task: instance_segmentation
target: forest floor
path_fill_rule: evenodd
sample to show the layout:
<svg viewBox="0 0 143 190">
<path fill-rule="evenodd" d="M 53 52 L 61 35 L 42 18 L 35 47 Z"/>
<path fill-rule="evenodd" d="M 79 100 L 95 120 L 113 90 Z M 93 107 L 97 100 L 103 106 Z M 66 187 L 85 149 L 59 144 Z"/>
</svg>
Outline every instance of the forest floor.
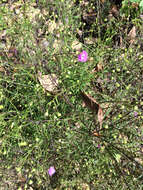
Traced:
<svg viewBox="0 0 143 190">
<path fill-rule="evenodd" d="M 125 1 L 114 3 L 108 0 L 75 1 L 71 0 L 41 0 L 37 1 L 31 0 L 12 0 L 6 1 L 2 0 L 0 4 L 0 190 L 53 190 L 92 190 L 97 189 L 101 190 L 114 189 L 126 190 L 143 189 L 143 171 L 143 54 L 143 17 L 138 5 Z"/>
</svg>

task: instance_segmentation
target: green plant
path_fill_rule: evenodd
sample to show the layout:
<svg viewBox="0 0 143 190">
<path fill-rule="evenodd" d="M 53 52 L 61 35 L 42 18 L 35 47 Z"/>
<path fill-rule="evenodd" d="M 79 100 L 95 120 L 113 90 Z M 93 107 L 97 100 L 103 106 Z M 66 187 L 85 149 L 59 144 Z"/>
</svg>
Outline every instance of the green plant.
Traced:
<svg viewBox="0 0 143 190">
<path fill-rule="evenodd" d="M 0 8 L 0 39 L 1 37 L 0 46 L 0 130 L 0 189 L 40 189 L 38 190 L 47 189 L 87 189 L 142 189 L 142 173 L 143 169 L 142 150 L 142 123 L 143 118 L 142 111 L 142 91 L 143 87 L 142 80 L 142 72 L 143 68 L 142 59 L 142 47 L 137 43 L 129 47 L 124 31 L 124 27 L 128 29 L 129 25 L 126 19 L 120 21 L 113 18 L 103 23 L 103 18 L 99 18 L 102 12 L 107 6 L 101 6 L 101 1 L 92 1 L 91 8 L 96 8 L 98 18 L 93 14 L 96 23 L 92 22 L 92 28 L 97 39 L 92 40 L 92 45 L 87 43 L 82 43 L 80 51 L 73 48 L 72 45 L 76 38 L 76 33 L 80 27 L 82 33 L 88 30 L 80 21 L 82 14 L 83 1 L 73 3 L 73 1 L 38 1 L 36 6 L 34 2 L 29 0 L 25 2 L 21 1 L 9 8 L 10 4 L 3 4 Z M 38 72 L 42 75 L 56 75 L 59 81 L 56 93 L 47 92 L 38 80 Z M 100 129 L 97 112 L 83 104 L 83 100 L 81 94 L 81 90 L 92 97 L 88 102 L 93 106 L 97 101 L 103 111 L 104 120 Z M 113 39 L 115 35 L 121 36 L 123 46 L 115 45 L 116 39 Z M 138 24 L 138 30 L 142 32 L 142 26 L 141 22 L 131 19 L 130 23 Z M 107 27 L 106 35 L 102 36 L 100 32 L 103 26 L 102 23 Z M 85 53 L 85 57 L 78 56 L 81 52 Z M 87 59 L 85 51 L 89 53 Z M 100 29 L 94 31 L 94 27 Z M 49 173 L 51 166 L 53 171 Z M 86 15 L 89 20 L 90 15 Z M 94 2 L 97 6 L 93 7 Z M 131 15 L 128 13 L 127 18 Z"/>
<path fill-rule="evenodd" d="M 143 0 L 125 0 L 121 3 L 124 5 L 124 6 L 128 4 L 129 1 L 132 3 L 136 3 L 139 4 L 140 10 L 143 11 Z"/>
<path fill-rule="evenodd" d="M 143 10 L 143 0 L 129 0 L 133 3 L 138 3 L 141 10 Z"/>
</svg>

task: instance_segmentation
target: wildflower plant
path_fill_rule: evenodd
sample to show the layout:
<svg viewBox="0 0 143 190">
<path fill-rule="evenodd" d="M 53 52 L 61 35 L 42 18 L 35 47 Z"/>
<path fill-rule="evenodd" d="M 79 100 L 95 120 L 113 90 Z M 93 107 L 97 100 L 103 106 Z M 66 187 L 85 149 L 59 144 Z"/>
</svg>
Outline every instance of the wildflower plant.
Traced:
<svg viewBox="0 0 143 190">
<path fill-rule="evenodd" d="M 107 7 L 101 6 L 101 1 L 91 0 L 86 7 L 81 1 L 76 2 L 70 0 L 60 1 L 30 1 L 20 2 L 21 6 L 15 4 L 10 8 L 11 4 L 4 3 L 0 7 L 1 28 L 0 39 L 6 43 L 0 54 L 0 96 L 0 139 L 0 179 L 1 177 L 0 189 L 50 189 L 88 189 L 142 189 L 142 183 L 143 162 L 142 157 L 142 126 L 143 122 L 142 107 L 142 72 L 143 68 L 142 59 L 142 46 L 136 44 L 131 47 L 128 46 L 128 41 L 125 42 L 123 47 L 113 45 L 114 38 L 119 36 L 122 42 L 121 34 L 123 23 L 116 24 L 116 18 L 112 18 L 109 22 L 99 17 L 101 12 L 99 9 Z M 83 23 L 80 23 L 81 15 L 84 11 L 82 9 L 91 7 L 86 14 L 81 17 L 87 19 L 93 14 L 91 21 L 95 18 L 94 30 L 97 25 L 98 32 L 91 35 L 99 38 L 90 45 L 84 41 L 84 37 L 88 30 Z M 55 93 L 46 90 L 38 79 L 39 71 L 42 76 L 46 75 L 55 76 L 58 80 Z M 84 45 L 84 49 L 76 57 L 71 47 L 72 42 L 77 36 L 75 34 L 77 29 L 82 30 L 80 41 L 83 37 Z M 94 105 L 97 101 L 103 111 L 103 121 L 100 129 L 98 120 L 98 114 L 87 105 Z M 102 37 L 103 29 L 107 25 L 114 32 L 107 31 L 106 36 Z M 81 91 L 85 92 L 91 98 L 84 101 L 81 96 Z M 35 13 L 29 19 L 29 6 Z M 56 49 L 55 43 L 61 43 L 60 48 Z M 10 52 L 10 46 L 14 46 L 15 52 Z M 131 28 L 128 21 L 125 26 Z M 142 30 L 142 25 L 136 24 Z M 43 77 L 43 83 L 48 84 Z M 68 17 L 68 23 L 64 22 Z M 129 21 L 135 24 L 135 20 Z M 1 49 L 3 44 L 0 41 Z M 94 12 L 90 13 L 93 8 Z M 50 25 L 54 22 L 54 26 Z M 95 13 L 95 8 L 98 14 Z"/>
</svg>

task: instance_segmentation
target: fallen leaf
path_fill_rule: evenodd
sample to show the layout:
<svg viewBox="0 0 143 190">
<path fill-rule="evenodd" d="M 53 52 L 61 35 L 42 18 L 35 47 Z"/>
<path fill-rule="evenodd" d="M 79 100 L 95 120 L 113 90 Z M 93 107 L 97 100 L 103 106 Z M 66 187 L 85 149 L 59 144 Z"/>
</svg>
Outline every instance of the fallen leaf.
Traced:
<svg viewBox="0 0 143 190">
<path fill-rule="evenodd" d="M 6 70 L 2 67 L 0 65 L 0 72 L 6 72 Z"/>
<path fill-rule="evenodd" d="M 100 123 L 100 130 L 102 128 L 102 124 L 104 116 L 103 115 L 103 111 L 99 104 L 97 102 L 93 97 L 88 94 L 84 93 L 86 92 L 81 92 L 81 96 L 83 100 L 84 108 L 86 106 L 87 107 L 97 114 L 99 125 Z"/>
<path fill-rule="evenodd" d="M 40 83 L 44 89 L 50 92 L 55 92 L 56 89 L 58 85 L 58 79 L 56 75 L 54 74 L 42 75 L 39 71 L 38 76 L 38 78 Z"/>
<path fill-rule="evenodd" d="M 102 136 L 95 130 L 95 132 L 94 130 L 92 134 L 97 137 L 98 137 Z"/>
<path fill-rule="evenodd" d="M 81 43 L 76 40 L 74 42 L 73 40 L 72 46 L 71 46 L 73 50 L 80 50 L 82 47 L 82 43 Z"/>
<path fill-rule="evenodd" d="M 55 39 L 54 44 L 53 42 L 54 53 L 59 52 L 62 48 L 64 44 L 65 43 L 61 40 L 59 40 Z"/>
<path fill-rule="evenodd" d="M 130 40 L 130 44 L 133 44 L 135 40 L 136 34 L 136 27 L 134 25 L 128 34 L 128 36 Z"/>
<path fill-rule="evenodd" d="M 116 5 L 112 5 L 110 12 L 110 14 L 113 14 L 116 18 L 119 14 L 119 12 Z"/>
<path fill-rule="evenodd" d="M 92 71 L 92 73 L 93 73 L 103 70 L 103 65 L 100 61 L 94 68 Z"/>
<path fill-rule="evenodd" d="M 132 7 L 138 9 L 139 7 L 139 3 L 134 3 L 136 2 L 132 3 Z"/>
<path fill-rule="evenodd" d="M 142 165 L 143 163 L 143 159 L 139 158 L 135 158 L 135 161 Z"/>
<path fill-rule="evenodd" d="M 135 38 L 136 36 L 136 28 L 137 27 L 133 26 L 128 35 L 131 39 Z"/>
<path fill-rule="evenodd" d="M 100 130 L 102 128 L 103 118 L 104 118 L 103 113 L 103 111 L 101 107 L 99 105 L 98 114 L 98 119 L 100 126 Z"/>
<path fill-rule="evenodd" d="M 101 62 L 100 61 L 97 65 L 97 71 L 99 71 L 103 69 L 103 66 Z"/>
<path fill-rule="evenodd" d="M 119 36 L 120 40 L 120 47 L 123 47 L 123 40 L 122 36 Z"/>
<path fill-rule="evenodd" d="M 57 27 L 57 25 L 55 21 L 49 21 L 48 26 L 48 31 L 49 33 L 53 33 L 54 31 Z"/>
<path fill-rule="evenodd" d="M 75 125 L 78 129 L 79 128 L 81 127 L 80 124 L 80 123 L 76 122 Z"/>
<path fill-rule="evenodd" d="M 83 92 L 81 92 L 81 96 L 83 100 L 85 106 L 86 106 L 92 110 L 94 112 L 98 113 L 99 105 L 93 97 L 88 94 L 87 94 Z"/>
</svg>

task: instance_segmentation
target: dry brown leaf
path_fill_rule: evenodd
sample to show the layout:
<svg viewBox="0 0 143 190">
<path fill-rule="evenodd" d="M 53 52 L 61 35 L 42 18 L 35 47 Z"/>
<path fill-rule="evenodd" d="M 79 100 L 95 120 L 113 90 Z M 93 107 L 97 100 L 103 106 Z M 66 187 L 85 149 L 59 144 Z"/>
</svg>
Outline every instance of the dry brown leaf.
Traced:
<svg viewBox="0 0 143 190">
<path fill-rule="evenodd" d="M 136 27 L 134 25 L 128 34 L 128 36 L 130 40 L 130 44 L 134 43 L 136 35 Z"/>
<path fill-rule="evenodd" d="M 123 47 L 123 40 L 122 36 L 118 37 L 120 38 L 120 47 Z"/>
<path fill-rule="evenodd" d="M 101 135 L 95 130 L 94 132 L 93 130 L 93 134 L 92 132 L 93 136 L 100 137 Z"/>
<path fill-rule="evenodd" d="M 136 36 L 136 28 L 137 27 L 133 26 L 128 35 L 131 39 L 135 38 Z"/>
<path fill-rule="evenodd" d="M 135 161 L 142 165 L 143 163 L 143 159 L 139 158 L 135 158 Z"/>
<path fill-rule="evenodd" d="M 100 130 L 102 128 L 102 124 L 104 116 L 103 115 L 103 110 L 102 109 L 95 99 L 91 96 L 90 95 L 83 92 L 81 92 L 81 96 L 83 100 L 84 106 L 85 107 L 86 106 L 87 107 L 97 114 L 99 125 L 100 123 Z"/>
<path fill-rule="evenodd" d="M 110 12 L 110 14 L 114 14 L 112 15 L 117 16 L 119 15 L 119 12 L 116 5 L 112 5 Z"/>
<path fill-rule="evenodd" d="M 2 67 L 0 65 L 0 72 L 6 72 L 6 70 Z"/>
<path fill-rule="evenodd" d="M 44 89 L 50 92 L 55 92 L 56 89 L 58 84 L 58 79 L 56 75 L 55 74 L 41 75 L 40 71 L 38 74 L 38 78 L 40 83 Z"/>
<path fill-rule="evenodd" d="M 81 50 L 82 46 L 82 43 L 78 42 L 80 41 L 75 40 L 74 42 L 73 40 L 72 46 L 71 46 L 73 50 Z"/>
<path fill-rule="evenodd" d="M 55 53 L 60 51 L 62 47 L 64 42 L 62 40 L 58 40 L 56 38 L 53 44 L 54 52 Z"/>
<path fill-rule="evenodd" d="M 93 73 L 103 70 L 103 64 L 100 62 L 99 62 L 92 71 L 92 73 Z"/>
<path fill-rule="evenodd" d="M 103 66 L 101 62 L 100 61 L 97 65 L 97 71 L 99 71 L 103 69 Z"/>
<path fill-rule="evenodd" d="M 139 3 L 132 3 L 132 7 L 138 9 L 139 7 Z"/>
<path fill-rule="evenodd" d="M 49 33 L 53 33 L 54 31 L 57 27 L 57 25 L 55 21 L 49 21 L 48 26 L 48 31 Z"/>
<path fill-rule="evenodd" d="M 100 130 L 102 128 L 103 118 L 104 118 L 103 113 L 103 111 L 101 107 L 99 105 L 98 114 L 98 119 L 100 126 Z"/>
<path fill-rule="evenodd" d="M 98 113 L 99 105 L 93 97 L 88 94 L 87 94 L 83 92 L 81 92 L 81 96 L 83 100 L 85 106 L 86 106 L 92 110 L 94 112 Z"/>
<path fill-rule="evenodd" d="M 94 44 L 94 39 L 88 37 L 88 38 L 83 39 L 85 40 L 85 44 L 89 44 L 90 45 Z"/>
</svg>

